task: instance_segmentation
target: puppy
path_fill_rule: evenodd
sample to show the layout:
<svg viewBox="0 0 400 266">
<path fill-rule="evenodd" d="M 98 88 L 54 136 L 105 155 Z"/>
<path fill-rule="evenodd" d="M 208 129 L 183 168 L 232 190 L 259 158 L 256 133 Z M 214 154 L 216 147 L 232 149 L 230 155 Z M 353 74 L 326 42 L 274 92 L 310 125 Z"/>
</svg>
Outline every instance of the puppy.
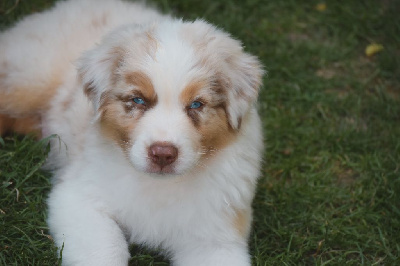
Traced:
<svg viewBox="0 0 400 266">
<path fill-rule="evenodd" d="M 117 0 L 72 0 L 59 2 L 53 9 L 26 18 L 0 36 L 0 132 L 16 130 L 22 134 L 34 130 L 43 137 L 56 134 L 60 137 L 53 139 L 48 165 L 54 172 L 54 184 L 48 199 L 48 224 L 56 244 L 62 251 L 62 265 L 127 265 L 129 257 L 128 243 L 136 243 L 163 250 L 175 265 L 187 266 L 216 265 L 232 266 L 251 265 L 247 242 L 252 218 L 251 205 L 259 172 L 263 145 L 260 121 L 254 105 L 257 98 L 263 72 L 261 65 L 255 57 L 244 52 L 239 41 L 233 39 L 226 33 L 201 20 L 186 22 L 163 15 L 138 3 L 130 3 Z"/>
</svg>

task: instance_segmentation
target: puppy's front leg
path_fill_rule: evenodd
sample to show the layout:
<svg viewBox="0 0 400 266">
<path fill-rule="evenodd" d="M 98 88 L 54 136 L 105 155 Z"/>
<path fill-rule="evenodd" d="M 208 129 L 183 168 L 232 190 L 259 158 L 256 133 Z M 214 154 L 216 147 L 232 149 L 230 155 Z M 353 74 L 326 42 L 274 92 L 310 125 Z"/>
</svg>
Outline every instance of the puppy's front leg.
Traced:
<svg viewBox="0 0 400 266">
<path fill-rule="evenodd" d="M 87 266 L 126 266 L 130 257 L 127 242 L 121 229 L 116 222 L 107 212 L 106 206 L 101 202 L 101 198 L 96 198 L 92 193 L 85 191 L 80 187 L 74 186 L 70 184 L 61 183 L 54 188 L 49 197 L 49 213 L 48 222 L 51 233 L 58 247 L 62 248 L 62 265 Z"/>
<path fill-rule="evenodd" d="M 251 262 L 250 261 L 250 256 L 248 255 L 247 244 L 243 243 L 231 243 L 209 242 L 201 243 L 195 242 L 197 243 L 187 243 L 186 247 L 174 253 L 173 260 L 173 265 L 176 266 L 242 266 L 249 266 Z"/>
</svg>

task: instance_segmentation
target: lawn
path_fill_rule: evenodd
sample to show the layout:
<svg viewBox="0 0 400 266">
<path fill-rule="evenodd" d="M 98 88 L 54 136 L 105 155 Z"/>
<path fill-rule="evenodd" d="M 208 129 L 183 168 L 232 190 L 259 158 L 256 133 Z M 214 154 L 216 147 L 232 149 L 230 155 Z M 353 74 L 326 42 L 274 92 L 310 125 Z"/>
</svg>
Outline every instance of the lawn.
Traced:
<svg viewBox="0 0 400 266">
<path fill-rule="evenodd" d="M 228 31 L 243 42 L 247 50 L 261 59 L 267 71 L 258 104 L 259 110 L 263 120 L 266 146 L 262 174 L 254 204 L 255 213 L 253 231 L 249 241 L 254 265 L 400 265 L 400 3 L 396 0 L 375 1 L 371 0 L 361 1 L 328 0 L 324 1 L 264 0 L 229 0 L 225 1 L 203 0 L 151 0 L 152 4 L 164 11 L 186 19 L 202 17 Z M 45 199 L 50 187 L 50 175 L 39 168 L 45 160 L 47 148 L 45 141 L 38 143 L 28 137 L 10 136 L 0 139 L 0 265 L 55 265 L 59 262 L 45 223 L 46 211 Z M 0 28 L 5 29 L 25 15 L 42 10 L 52 5 L 52 0 L 32 0 L 28 1 L 2 0 L 0 4 Z M 130 265 L 168 265 L 167 261 L 147 250 L 134 245 Z M 384 50 L 367 55 L 366 49 L 370 44 L 381 44 Z"/>
</svg>

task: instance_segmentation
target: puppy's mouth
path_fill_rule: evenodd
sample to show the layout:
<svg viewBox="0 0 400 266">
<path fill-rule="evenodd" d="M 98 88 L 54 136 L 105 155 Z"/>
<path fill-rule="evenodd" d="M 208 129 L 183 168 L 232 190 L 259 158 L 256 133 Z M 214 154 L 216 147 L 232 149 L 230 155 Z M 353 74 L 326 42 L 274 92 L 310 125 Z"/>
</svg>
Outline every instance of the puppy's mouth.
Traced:
<svg viewBox="0 0 400 266">
<path fill-rule="evenodd" d="M 172 165 L 169 165 L 162 167 L 158 165 L 151 163 L 147 169 L 146 168 L 146 172 L 159 175 L 177 175 L 179 174 Z"/>
</svg>

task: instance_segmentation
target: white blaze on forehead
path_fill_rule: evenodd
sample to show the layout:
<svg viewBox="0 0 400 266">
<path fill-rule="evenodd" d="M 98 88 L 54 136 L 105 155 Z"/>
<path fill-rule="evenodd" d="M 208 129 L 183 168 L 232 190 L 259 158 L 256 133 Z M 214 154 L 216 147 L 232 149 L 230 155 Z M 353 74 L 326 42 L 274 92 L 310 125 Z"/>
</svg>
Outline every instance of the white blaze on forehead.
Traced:
<svg viewBox="0 0 400 266">
<path fill-rule="evenodd" d="M 161 99 L 165 97 L 172 97 L 176 100 L 178 100 L 179 93 L 184 89 L 185 85 L 189 82 L 192 77 L 194 78 L 194 73 L 190 73 L 192 68 L 194 59 L 192 50 L 181 42 L 176 45 L 172 43 L 161 43 L 156 55 L 156 61 L 152 65 L 152 77 L 157 93 Z"/>
<path fill-rule="evenodd" d="M 203 76 L 207 75 L 207 71 L 198 67 L 194 67 L 201 59 L 198 53 L 195 52 L 195 47 L 188 41 L 183 38 L 182 25 L 181 21 L 172 23 L 162 23 L 154 26 L 150 32 L 152 41 L 154 42 L 155 50 L 150 55 L 139 57 L 135 56 L 135 51 L 131 51 L 131 56 L 127 60 L 125 69 L 129 69 L 140 68 L 151 80 L 160 103 L 178 104 L 179 95 L 189 83 Z"/>
</svg>

